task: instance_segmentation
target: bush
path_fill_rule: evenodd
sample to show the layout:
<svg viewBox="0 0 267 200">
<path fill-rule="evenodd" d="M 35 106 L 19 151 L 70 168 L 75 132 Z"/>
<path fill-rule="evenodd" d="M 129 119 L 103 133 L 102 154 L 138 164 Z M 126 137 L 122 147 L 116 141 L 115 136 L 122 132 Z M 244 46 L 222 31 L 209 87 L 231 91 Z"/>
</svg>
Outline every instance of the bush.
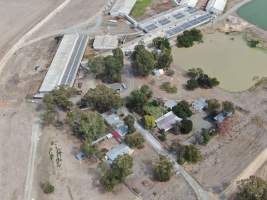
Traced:
<svg viewBox="0 0 267 200">
<path fill-rule="evenodd" d="M 42 189 L 45 194 L 49 194 L 54 192 L 55 188 L 49 181 L 45 181 L 47 182 L 42 183 L 41 186 Z"/>
<path fill-rule="evenodd" d="M 173 76 L 175 73 L 175 71 L 171 69 L 167 69 L 165 72 L 166 76 Z"/>
<path fill-rule="evenodd" d="M 187 145 L 186 147 L 185 145 L 184 159 L 189 163 L 194 163 L 194 164 L 202 160 L 202 156 L 200 150 L 193 145 Z"/>
<path fill-rule="evenodd" d="M 188 80 L 186 85 L 186 89 L 191 90 L 193 90 L 199 87 L 198 81 L 194 79 L 189 79 L 191 80 Z"/>
<path fill-rule="evenodd" d="M 128 115 L 124 118 L 124 122 L 128 127 L 128 133 L 130 134 L 134 132 L 136 131 L 134 130 L 136 130 L 134 126 L 135 120 L 133 116 L 132 115 Z"/>
<path fill-rule="evenodd" d="M 194 42 L 198 42 L 202 41 L 202 38 L 203 36 L 200 30 L 194 29 L 193 29 L 189 31 L 188 30 L 184 31 L 182 35 L 178 35 L 177 38 L 177 47 L 183 47 L 187 48 L 193 46 Z"/>
<path fill-rule="evenodd" d="M 164 142 L 165 140 L 166 142 L 166 134 L 165 133 L 161 133 L 158 137 L 160 141 Z"/>
<path fill-rule="evenodd" d="M 177 89 L 174 85 L 173 87 L 170 82 L 165 82 L 161 84 L 160 89 L 166 91 L 168 93 L 177 93 Z"/>
<path fill-rule="evenodd" d="M 181 122 L 180 126 L 180 130 L 182 134 L 187 134 L 191 132 L 193 127 L 193 125 L 192 121 L 187 119 L 183 119 Z"/>
<path fill-rule="evenodd" d="M 146 129 L 151 129 L 155 127 L 155 120 L 154 116 L 149 115 L 145 115 L 144 118 L 144 124 Z"/>
</svg>

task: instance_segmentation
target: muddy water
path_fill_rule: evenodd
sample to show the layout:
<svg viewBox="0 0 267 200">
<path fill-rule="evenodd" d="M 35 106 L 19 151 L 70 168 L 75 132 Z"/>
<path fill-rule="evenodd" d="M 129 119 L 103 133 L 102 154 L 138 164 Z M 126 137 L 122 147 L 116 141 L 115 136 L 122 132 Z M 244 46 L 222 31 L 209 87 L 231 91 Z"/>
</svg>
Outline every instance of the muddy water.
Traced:
<svg viewBox="0 0 267 200">
<path fill-rule="evenodd" d="M 173 48 L 173 52 L 174 64 L 181 67 L 186 70 L 190 68 L 201 67 L 209 76 L 217 77 L 220 82 L 220 87 L 229 91 L 237 92 L 248 89 L 255 84 L 256 81 L 263 77 L 267 77 L 267 51 L 260 49 L 252 48 L 248 47 L 241 34 L 229 35 L 221 33 L 214 33 L 212 34 L 208 34 L 204 36 L 204 43 L 198 44 L 190 48 Z"/>
</svg>

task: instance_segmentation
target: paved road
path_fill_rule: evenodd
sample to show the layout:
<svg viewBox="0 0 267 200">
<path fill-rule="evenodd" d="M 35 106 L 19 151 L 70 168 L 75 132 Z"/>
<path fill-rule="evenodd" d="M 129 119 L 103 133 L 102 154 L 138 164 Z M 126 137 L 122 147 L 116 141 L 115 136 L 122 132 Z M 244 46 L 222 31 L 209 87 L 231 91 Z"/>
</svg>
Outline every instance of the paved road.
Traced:
<svg viewBox="0 0 267 200">
<path fill-rule="evenodd" d="M 167 156 L 173 163 L 176 174 L 181 174 L 185 179 L 190 186 L 191 186 L 194 191 L 196 195 L 198 200 L 207 200 L 210 198 L 209 197 L 208 193 L 204 190 L 202 188 L 195 179 L 190 176 L 183 168 L 183 167 L 179 165 L 176 161 L 176 160 L 175 156 L 166 151 L 155 137 L 148 131 L 144 129 L 141 125 L 136 122 L 135 123 L 134 125 L 136 129 L 155 150 L 158 153 Z"/>
</svg>

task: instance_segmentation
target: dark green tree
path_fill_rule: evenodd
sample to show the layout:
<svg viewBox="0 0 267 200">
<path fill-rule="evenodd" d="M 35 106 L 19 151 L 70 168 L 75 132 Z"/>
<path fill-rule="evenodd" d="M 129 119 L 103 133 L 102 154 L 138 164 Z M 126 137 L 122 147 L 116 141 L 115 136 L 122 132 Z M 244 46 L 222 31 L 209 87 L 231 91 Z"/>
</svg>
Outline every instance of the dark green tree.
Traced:
<svg viewBox="0 0 267 200">
<path fill-rule="evenodd" d="M 137 45 L 132 55 L 132 67 L 134 71 L 137 76 L 146 76 L 150 74 L 154 68 L 155 64 L 155 60 L 153 54 L 147 50 L 145 48 L 143 45 Z"/>
<path fill-rule="evenodd" d="M 183 119 L 184 119 L 191 116 L 192 115 L 192 111 L 190 110 L 190 106 L 188 102 L 184 100 L 183 100 L 181 101 L 177 104 L 177 105 L 172 108 L 172 111 L 179 117 Z"/>
<path fill-rule="evenodd" d="M 124 118 L 124 122 L 128 127 L 128 132 L 129 134 L 134 133 L 136 129 L 135 129 L 134 125 L 135 121 L 134 117 L 132 115 L 128 115 Z"/>
<path fill-rule="evenodd" d="M 123 65 L 121 63 L 120 59 L 116 58 L 113 56 L 108 56 L 104 58 L 105 66 L 105 81 L 111 83 L 117 82 L 121 82 L 121 73 Z"/>
<path fill-rule="evenodd" d="M 87 93 L 84 96 L 81 101 L 82 106 L 90 106 L 94 108 L 100 112 L 105 112 L 113 108 L 116 109 L 117 109 L 122 106 L 122 100 L 119 95 L 119 94 L 115 92 L 111 89 L 107 87 L 104 85 L 99 85 L 94 89 L 89 89 Z"/>
<path fill-rule="evenodd" d="M 171 162 L 166 156 L 160 155 L 159 154 L 159 158 L 156 164 L 155 165 L 154 169 L 154 173 L 156 180 L 163 182 L 170 180 L 172 174 L 173 166 Z"/>
<path fill-rule="evenodd" d="M 182 134 L 187 134 L 191 132 L 193 127 L 193 123 L 192 121 L 187 119 L 183 119 L 180 123 L 180 130 Z"/>
<path fill-rule="evenodd" d="M 193 145 L 186 145 L 185 148 L 184 157 L 185 161 L 189 162 L 187 163 L 192 163 L 194 164 L 202 160 L 202 155 L 199 149 L 197 148 Z"/>
<path fill-rule="evenodd" d="M 152 40 L 154 41 L 152 42 L 154 47 L 157 49 L 163 50 L 164 49 L 171 49 L 170 44 L 167 38 L 162 37 L 158 37 Z"/>
<path fill-rule="evenodd" d="M 235 107 L 233 103 L 229 101 L 225 101 L 223 102 L 222 103 L 222 109 L 224 112 L 233 113 L 235 112 Z"/>
</svg>

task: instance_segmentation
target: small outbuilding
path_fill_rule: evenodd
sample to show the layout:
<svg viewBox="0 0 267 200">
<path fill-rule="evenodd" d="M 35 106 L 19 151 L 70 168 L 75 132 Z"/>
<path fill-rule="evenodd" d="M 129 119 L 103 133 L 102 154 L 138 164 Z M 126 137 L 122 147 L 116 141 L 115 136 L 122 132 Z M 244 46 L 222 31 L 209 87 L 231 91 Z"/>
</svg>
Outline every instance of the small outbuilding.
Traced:
<svg viewBox="0 0 267 200">
<path fill-rule="evenodd" d="M 104 35 L 100 36 L 96 36 L 93 43 L 93 48 L 96 50 L 110 50 L 114 49 L 118 47 L 118 37 L 113 35 Z"/>
<path fill-rule="evenodd" d="M 169 130 L 177 123 L 181 122 L 182 120 L 182 119 L 178 117 L 171 111 L 167 113 L 159 118 L 155 121 L 157 126 L 160 130 L 168 131 Z"/>
<path fill-rule="evenodd" d="M 164 103 L 164 107 L 168 108 L 166 109 L 171 109 L 177 105 L 177 101 L 173 100 L 168 100 Z"/>
<path fill-rule="evenodd" d="M 200 112 L 204 110 L 208 105 L 207 101 L 205 100 L 207 99 L 201 98 L 198 99 L 194 101 L 193 100 L 192 107 L 195 111 Z"/>
</svg>

